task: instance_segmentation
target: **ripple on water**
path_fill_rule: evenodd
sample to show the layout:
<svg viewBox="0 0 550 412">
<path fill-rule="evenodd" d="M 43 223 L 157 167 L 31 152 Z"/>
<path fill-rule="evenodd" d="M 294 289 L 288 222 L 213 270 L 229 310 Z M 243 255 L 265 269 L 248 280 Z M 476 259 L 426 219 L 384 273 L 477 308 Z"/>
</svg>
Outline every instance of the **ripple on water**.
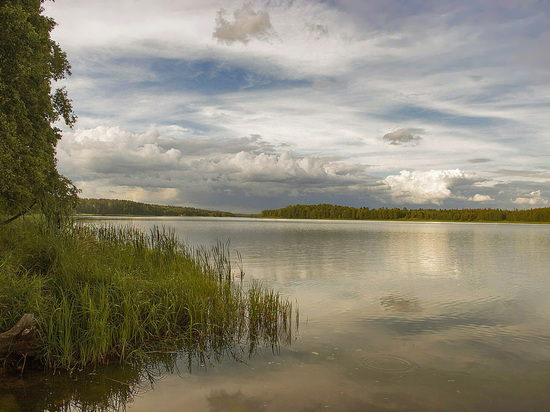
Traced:
<svg viewBox="0 0 550 412">
<path fill-rule="evenodd" d="M 386 372 L 391 373 L 407 373 L 412 371 L 416 369 L 416 365 L 409 361 L 403 358 L 393 355 L 387 355 L 382 354 L 378 355 L 374 355 L 363 358 L 362 365 L 368 368 L 373 370 Z"/>
</svg>

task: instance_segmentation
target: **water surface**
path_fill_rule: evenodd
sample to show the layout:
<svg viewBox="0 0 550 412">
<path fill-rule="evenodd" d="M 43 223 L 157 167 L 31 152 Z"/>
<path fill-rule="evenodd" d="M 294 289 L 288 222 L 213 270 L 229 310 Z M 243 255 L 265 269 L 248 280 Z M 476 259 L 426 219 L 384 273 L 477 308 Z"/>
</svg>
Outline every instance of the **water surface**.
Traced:
<svg viewBox="0 0 550 412">
<path fill-rule="evenodd" d="M 244 363 L 230 359 L 188 372 L 183 362 L 178 373 L 168 373 L 155 383 L 153 390 L 144 390 L 125 405 L 129 411 L 172 410 L 299 411 L 332 410 L 547 410 L 550 399 L 550 225 L 340 221 L 263 220 L 228 218 L 103 218 L 89 221 L 136 225 L 147 230 L 158 224 L 173 228 L 182 240 L 194 245 L 213 244 L 218 240 L 231 239 L 231 247 L 241 253 L 247 279 L 257 278 L 300 304 L 300 331 L 291 346 L 281 348 L 278 354 L 265 349 Z"/>
</svg>

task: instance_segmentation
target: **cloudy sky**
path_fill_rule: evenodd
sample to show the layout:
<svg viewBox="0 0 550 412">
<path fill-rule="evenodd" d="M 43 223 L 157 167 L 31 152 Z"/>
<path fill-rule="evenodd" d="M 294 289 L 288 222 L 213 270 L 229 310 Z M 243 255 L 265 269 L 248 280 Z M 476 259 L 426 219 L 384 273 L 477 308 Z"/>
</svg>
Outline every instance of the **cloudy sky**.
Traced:
<svg viewBox="0 0 550 412">
<path fill-rule="evenodd" d="M 74 74 L 64 82 L 79 118 L 74 130 L 66 130 L 58 148 L 58 168 L 81 189 L 84 197 L 121 198 L 146 202 L 248 212 L 294 204 L 332 203 L 352 206 L 433 208 L 469 207 L 530 208 L 550 205 L 550 2 L 546 0 L 259 0 L 255 1 L 167 0 L 59 0 L 45 3 L 46 13 L 59 23 L 52 35 L 67 53 Z"/>
</svg>

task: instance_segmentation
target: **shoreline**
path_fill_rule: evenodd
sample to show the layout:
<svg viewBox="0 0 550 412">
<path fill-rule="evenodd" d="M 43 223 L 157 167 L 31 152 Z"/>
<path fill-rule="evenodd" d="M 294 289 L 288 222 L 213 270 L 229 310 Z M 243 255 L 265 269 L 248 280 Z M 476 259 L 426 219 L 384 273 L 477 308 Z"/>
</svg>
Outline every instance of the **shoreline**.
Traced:
<svg viewBox="0 0 550 412">
<path fill-rule="evenodd" d="M 221 219 L 244 218 L 249 219 L 268 220 L 266 219 L 277 220 L 292 220 L 315 221 L 336 221 L 359 222 L 400 222 L 439 223 L 492 223 L 496 224 L 500 223 L 523 224 L 550 224 L 550 221 L 521 221 L 503 220 L 499 221 L 483 220 L 475 220 L 471 221 L 465 220 L 442 220 L 420 219 L 355 219 L 333 218 L 299 218 L 277 217 L 254 215 L 217 216 L 185 216 L 149 215 L 135 215 L 113 214 L 76 214 L 72 217 L 79 218 L 93 217 L 118 218 L 187 218 L 208 219 L 212 218 Z"/>
</svg>

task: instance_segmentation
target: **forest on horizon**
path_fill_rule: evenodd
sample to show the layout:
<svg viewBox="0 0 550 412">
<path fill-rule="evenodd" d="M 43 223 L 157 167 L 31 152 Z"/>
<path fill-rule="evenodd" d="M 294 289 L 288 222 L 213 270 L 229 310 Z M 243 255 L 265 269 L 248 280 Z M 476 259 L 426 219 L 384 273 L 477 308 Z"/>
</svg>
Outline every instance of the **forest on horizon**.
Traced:
<svg viewBox="0 0 550 412">
<path fill-rule="evenodd" d="M 168 206 L 115 199 L 101 199 L 81 198 L 76 208 L 76 214 L 103 215 L 123 215 L 146 216 L 192 216 L 215 217 L 232 217 L 237 216 L 230 212 L 200 209 L 190 207 Z"/>
<path fill-rule="evenodd" d="M 144 203 L 126 200 L 114 199 L 98 199 L 84 198 L 79 200 L 76 210 L 76 214 L 103 215 L 163 216 L 235 217 L 240 216 L 271 218 L 298 219 L 372 220 L 404 220 L 437 221 L 482 222 L 536 222 L 541 223 L 550 222 L 550 207 L 524 210 L 485 209 L 428 209 L 386 208 L 352 207 L 327 204 L 311 205 L 290 205 L 282 208 L 270 210 L 263 210 L 260 215 L 238 214 L 224 211 L 200 209 L 191 207 L 171 206 Z"/>
<path fill-rule="evenodd" d="M 278 209 L 261 211 L 261 218 L 311 219 L 371 220 L 404 220 L 437 221 L 482 222 L 550 222 L 550 207 L 524 210 L 480 209 L 430 209 L 384 208 L 372 209 L 365 207 L 358 208 L 325 204 L 317 205 L 292 205 Z"/>
</svg>

